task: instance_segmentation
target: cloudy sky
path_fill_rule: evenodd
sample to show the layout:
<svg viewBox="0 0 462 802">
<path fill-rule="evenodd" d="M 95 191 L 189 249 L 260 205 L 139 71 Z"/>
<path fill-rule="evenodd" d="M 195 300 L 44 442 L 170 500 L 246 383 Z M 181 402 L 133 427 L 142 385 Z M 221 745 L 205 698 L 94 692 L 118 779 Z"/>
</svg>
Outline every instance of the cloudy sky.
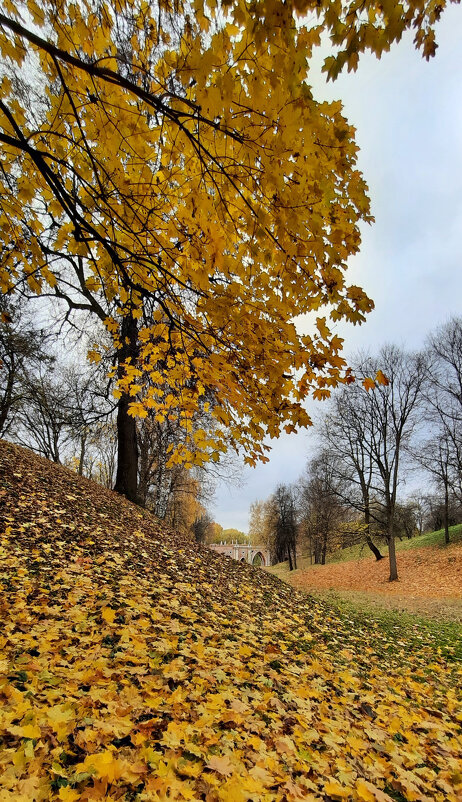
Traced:
<svg viewBox="0 0 462 802">
<path fill-rule="evenodd" d="M 445 12 L 437 30 L 437 56 L 428 63 L 412 47 L 412 38 L 408 37 L 379 61 L 372 57 L 364 56 L 356 73 L 344 76 L 327 85 L 317 76 L 313 82 L 319 99 L 342 99 L 347 119 L 357 128 L 357 141 L 361 148 L 359 166 L 368 182 L 376 224 L 363 227 L 361 252 L 350 262 L 349 281 L 364 287 L 375 302 L 375 309 L 361 327 L 339 325 L 336 330 L 345 340 L 346 355 L 360 349 L 378 349 L 384 342 L 394 342 L 409 349 L 421 348 L 428 333 L 453 315 L 462 315 L 462 272 L 460 268 L 462 227 L 462 53 L 462 10 L 452 6 Z M 215 519 L 225 527 L 235 527 L 247 531 L 249 506 L 252 501 L 269 496 L 278 482 L 290 483 L 298 478 L 316 445 L 313 430 L 282 438 L 274 443 L 269 464 L 243 470 L 239 488 L 218 484 L 212 512 Z"/>
</svg>

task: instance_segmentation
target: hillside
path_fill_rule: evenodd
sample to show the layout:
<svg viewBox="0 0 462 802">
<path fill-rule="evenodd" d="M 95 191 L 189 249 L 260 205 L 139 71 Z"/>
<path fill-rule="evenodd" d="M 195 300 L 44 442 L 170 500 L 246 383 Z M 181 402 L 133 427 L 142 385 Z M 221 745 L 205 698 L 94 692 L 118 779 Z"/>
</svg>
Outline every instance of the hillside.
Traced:
<svg viewBox="0 0 462 802">
<path fill-rule="evenodd" d="M 388 634 L 373 620 L 349 618 L 264 572 L 222 557 L 165 529 L 153 517 L 104 489 L 4 441 L 0 445 L 1 562 L 0 567 L 0 802 L 119 800 L 130 802 L 185 800 L 212 802 L 270 802 L 360 800 L 367 802 L 456 802 L 462 795 L 462 667 L 450 645 L 442 650 L 421 631 Z"/>
</svg>

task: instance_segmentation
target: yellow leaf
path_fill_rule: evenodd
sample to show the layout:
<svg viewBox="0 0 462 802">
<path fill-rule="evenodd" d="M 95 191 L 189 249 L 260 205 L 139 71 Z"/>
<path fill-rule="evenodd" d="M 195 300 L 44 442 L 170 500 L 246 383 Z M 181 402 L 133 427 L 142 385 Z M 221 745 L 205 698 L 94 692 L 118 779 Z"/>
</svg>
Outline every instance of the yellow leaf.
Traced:
<svg viewBox="0 0 462 802">
<path fill-rule="evenodd" d="M 326 318 L 324 317 L 322 318 L 317 318 L 316 321 L 316 325 L 320 334 L 323 339 L 327 339 L 329 337 L 331 333 L 327 325 L 326 324 Z"/>
<path fill-rule="evenodd" d="M 114 621 L 116 614 L 116 613 L 112 608 L 108 607 L 104 607 L 102 610 L 101 615 L 102 613 L 102 618 L 108 623 L 112 624 Z"/>
<path fill-rule="evenodd" d="M 375 797 L 369 787 L 368 789 L 368 783 L 362 779 L 358 779 L 355 788 L 357 797 L 365 802 L 375 802 Z"/>
<path fill-rule="evenodd" d="M 18 728 L 21 732 L 22 737 L 34 739 L 39 739 L 41 736 L 41 732 L 40 728 L 36 725 L 29 724 Z"/>
<path fill-rule="evenodd" d="M 80 792 L 70 788 L 71 787 L 61 787 L 59 790 L 59 799 L 63 802 L 76 802 L 81 797 Z"/>
<path fill-rule="evenodd" d="M 324 786 L 324 792 L 330 796 L 336 798 L 342 799 L 346 799 L 351 796 L 351 788 L 343 786 L 335 780 L 331 778 Z"/>
<path fill-rule="evenodd" d="M 109 749 L 99 753 L 87 755 L 83 763 L 78 764 L 75 768 L 76 773 L 86 772 L 91 771 L 95 772 L 98 777 L 113 782 L 121 777 L 124 772 L 119 760 L 114 757 L 114 753 Z"/>
<path fill-rule="evenodd" d="M 362 779 L 358 779 L 355 786 L 356 793 L 359 799 L 365 802 L 393 802 L 391 797 L 368 781 Z"/>
<path fill-rule="evenodd" d="M 128 409 L 128 414 L 133 417 L 147 418 L 148 413 L 142 402 L 131 402 Z"/>
<path fill-rule="evenodd" d="M 29 11 L 35 24 L 42 26 L 45 20 L 45 16 L 43 11 L 37 3 L 33 0 L 28 0 L 27 5 Z"/>
<path fill-rule="evenodd" d="M 87 355 L 90 362 L 98 363 L 101 359 L 101 354 L 98 350 L 93 349 L 89 351 Z"/>
<path fill-rule="evenodd" d="M 41 737 L 41 732 L 40 728 L 36 725 L 28 724 L 23 725 L 10 725 L 7 729 L 8 732 L 21 738 L 37 739 Z"/>
</svg>

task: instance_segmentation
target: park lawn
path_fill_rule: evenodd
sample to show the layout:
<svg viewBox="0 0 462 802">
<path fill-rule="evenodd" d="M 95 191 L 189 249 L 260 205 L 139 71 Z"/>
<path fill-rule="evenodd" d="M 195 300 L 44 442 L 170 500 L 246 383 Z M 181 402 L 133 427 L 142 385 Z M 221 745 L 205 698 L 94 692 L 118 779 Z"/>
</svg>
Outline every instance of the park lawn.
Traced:
<svg viewBox="0 0 462 802">
<path fill-rule="evenodd" d="M 157 519 L 111 492 L 8 443 L 0 442 L 0 607 L 3 625 L 0 635 L 0 802 L 87 802 L 104 799 L 114 802 L 302 802 L 459 802 L 462 794 L 462 665 L 455 624 L 443 628 L 389 616 L 383 619 L 342 602 L 307 595 L 261 570 L 225 558 L 165 528 Z"/>
<path fill-rule="evenodd" d="M 298 569 L 289 573 L 288 563 L 281 563 L 267 570 L 299 589 L 348 601 L 360 609 L 368 608 L 372 610 L 385 609 L 462 622 L 462 524 L 450 529 L 451 543 L 444 545 L 444 531 L 440 530 L 396 543 L 399 578 L 398 582 L 388 582 L 389 568 L 387 550 L 382 548 L 385 558 L 377 563 L 367 546 L 358 546 L 338 551 L 326 565 L 311 565 L 309 559 L 303 556 L 298 559 Z"/>
</svg>

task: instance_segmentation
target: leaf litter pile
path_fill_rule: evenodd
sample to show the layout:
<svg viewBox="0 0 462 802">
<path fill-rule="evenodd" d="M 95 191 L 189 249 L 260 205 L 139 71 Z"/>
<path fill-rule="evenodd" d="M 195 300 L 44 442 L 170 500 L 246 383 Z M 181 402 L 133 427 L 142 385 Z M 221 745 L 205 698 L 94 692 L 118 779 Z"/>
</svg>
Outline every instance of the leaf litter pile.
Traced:
<svg viewBox="0 0 462 802">
<path fill-rule="evenodd" d="M 461 664 L 423 639 L 418 649 L 392 640 L 373 621 L 363 626 L 258 569 L 225 559 L 166 530 L 156 519 L 107 490 L 10 444 L 0 443 L 1 562 L 0 573 L 0 802 L 99 800 L 197 800 L 231 802 L 364 800 L 370 802 L 443 800 L 453 802 L 462 798 L 462 751 Z"/>
</svg>

